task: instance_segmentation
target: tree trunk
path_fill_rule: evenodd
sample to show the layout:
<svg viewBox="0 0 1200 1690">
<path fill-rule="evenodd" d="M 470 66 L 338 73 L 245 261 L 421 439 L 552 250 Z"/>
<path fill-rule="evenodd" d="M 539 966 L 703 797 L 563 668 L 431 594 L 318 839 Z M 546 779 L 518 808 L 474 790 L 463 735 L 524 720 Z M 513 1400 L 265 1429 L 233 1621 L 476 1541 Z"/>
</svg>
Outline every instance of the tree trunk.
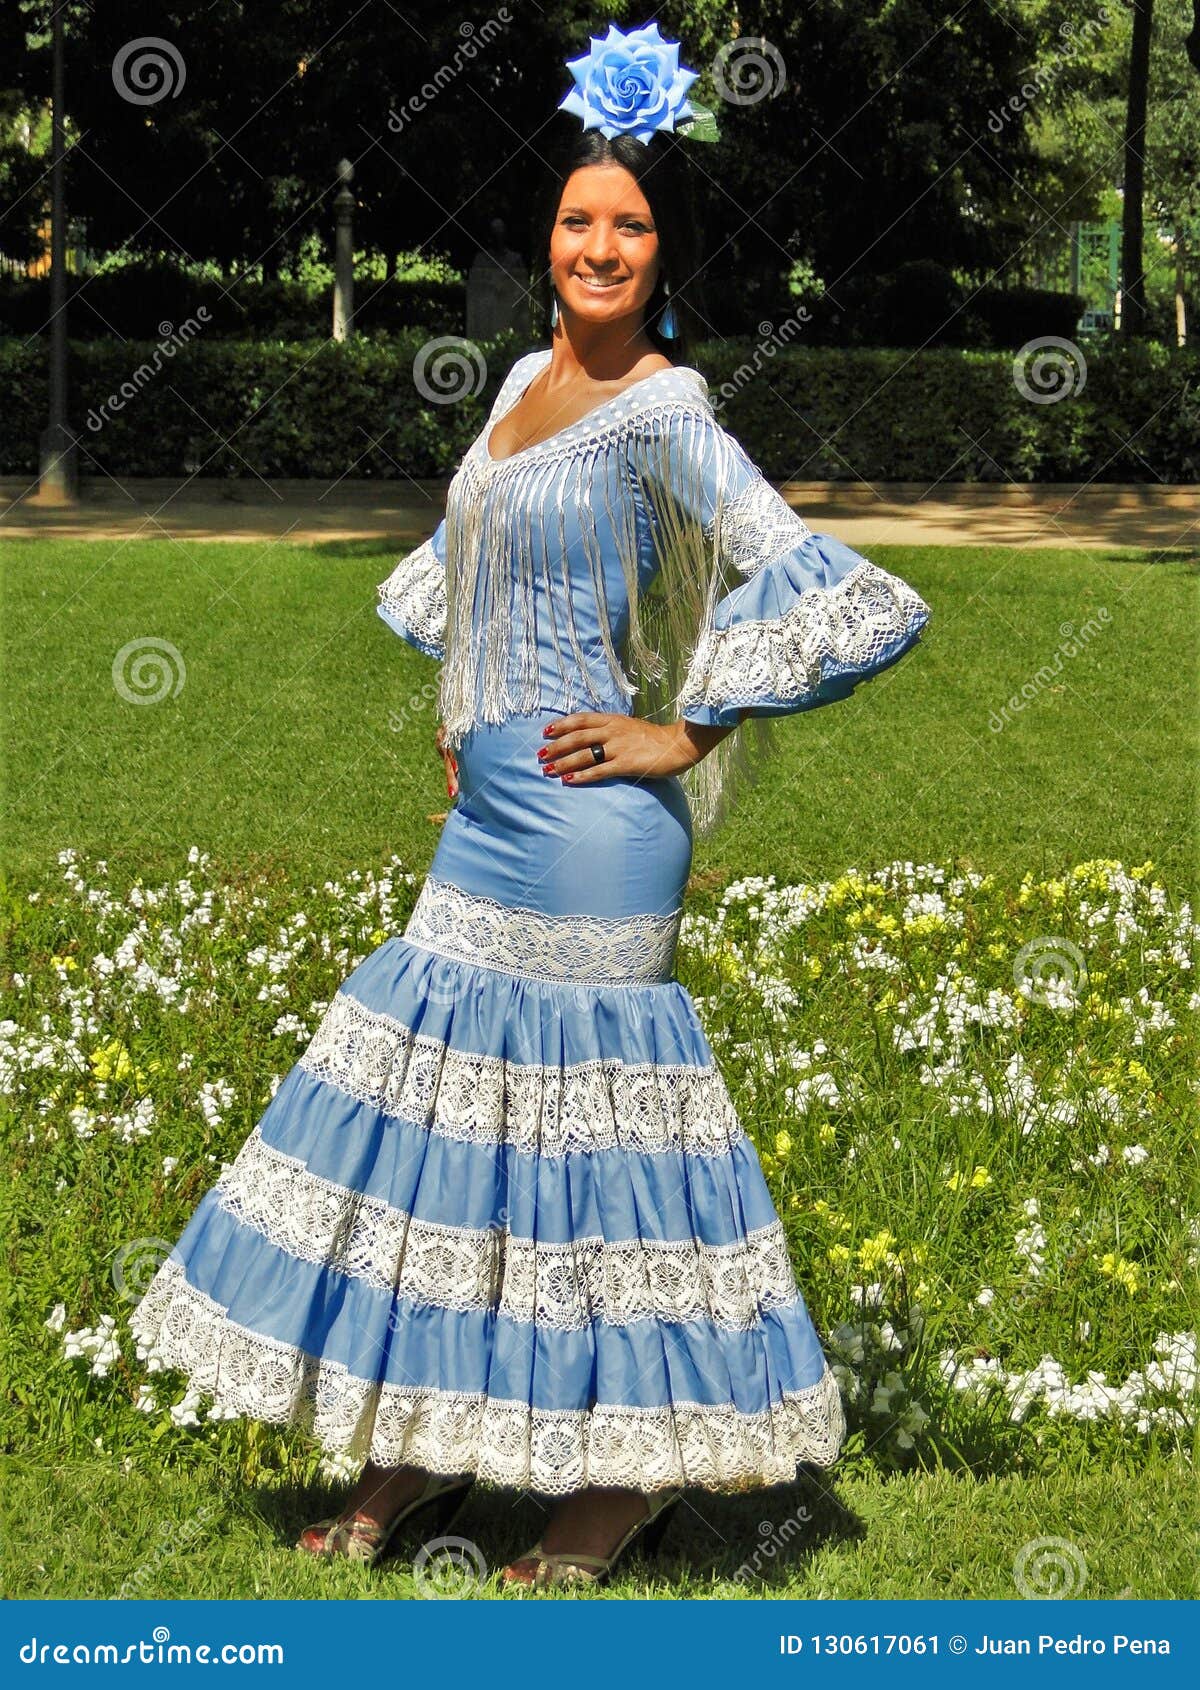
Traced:
<svg viewBox="0 0 1200 1690">
<path fill-rule="evenodd" d="M 1122 250 L 1122 335 L 1128 339 L 1145 337 L 1147 325 L 1143 246 L 1144 157 L 1150 52 L 1153 17 L 1153 0 L 1132 0 L 1133 20 L 1130 59 L 1127 114 L 1124 145 L 1124 184 Z"/>
<path fill-rule="evenodd" d="M 1187 328 L 1184 236 L 1181 228 L 1177 228 L 1175 246 L 1175 318 L 1177 341 L 1177 346 L 1184 347 L 1187 343 Z"/>
</svg>

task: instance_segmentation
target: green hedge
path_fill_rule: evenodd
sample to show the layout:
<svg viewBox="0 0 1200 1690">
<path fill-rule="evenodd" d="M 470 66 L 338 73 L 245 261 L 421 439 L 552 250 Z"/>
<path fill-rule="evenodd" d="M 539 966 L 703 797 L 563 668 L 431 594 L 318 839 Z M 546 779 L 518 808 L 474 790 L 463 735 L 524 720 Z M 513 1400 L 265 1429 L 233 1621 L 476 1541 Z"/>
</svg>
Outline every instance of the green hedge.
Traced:
<svg viewBox="0 0 1200 1690">
<path fill-rule="evenodd" d="M 330 332 L 332 290 L 288 279 L 266 282 L 250 279 L 226 285 L 211 277 L 193 277 L 168 260 L 127 265 L 102 274 L 67 276 L 68 312 L 72 335 L 87 340 L 155 338 L 161 333 L 160 323 L 180 324 L 203 307 L 207 314 L 206 337 L 265 341 L 322 338 Z M 382 283 L 360 275 L 355 288 L 356 326 L 367 333 L 399 333 L 418 325 L 428 333 L 462 332 L 465 326 L 466 282 L 402 279 Z M 0 276 L 0 335 L 26 339 L 43 331 L 52 311 L 48 275 L 34 279 Z"/>
<path fill-rule="evenodd" d="M 750 344 L 702 345 L 690 360 L 706 374 L 722 421 L 771 479 L 935 482 L 1132 481 L 1188 483 L 1200 479 L 1200 353 L 1144 345 L 1088 351 L 1084 386 L 1056 403 L 1038 403 L 1019 392 L 1011 353 L 951 350 L 909 351 L 794 348 L 767 356 Z M 428 339 L 419 332 L 351 342 L 245 343 L 196 338 L 183 345 L 117 409 L 104 405 L 154 354 L 153 344 L 71 343 L 70 421 L 80 442 L 82 471 L 119 476 L 200 474 L 275 477 L 438 477 L 450 475 L 481 426 L 500 382 L 524 344 L 514 335 L 481 345 L 487 376 L 476 395 L 445 405 L 424 400 L 414 384 L 413 365 Z M 45 343 L 0 340 L 0 474 L 28 474 L 36 470 L 38 437 L 47 416 Z"/>
</svg>

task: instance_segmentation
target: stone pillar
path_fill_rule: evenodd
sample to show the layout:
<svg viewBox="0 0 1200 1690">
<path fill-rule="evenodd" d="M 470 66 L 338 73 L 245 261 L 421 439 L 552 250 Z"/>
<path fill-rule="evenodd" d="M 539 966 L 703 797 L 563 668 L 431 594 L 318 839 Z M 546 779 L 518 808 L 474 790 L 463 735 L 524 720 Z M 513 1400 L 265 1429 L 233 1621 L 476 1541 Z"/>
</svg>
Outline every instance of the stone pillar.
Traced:
<svg viewBox="0 0 1200 1690">
<path fill-rule="evenodd" d="M 353 254 L 353 216 L 355 200 L 350 184 L 353 177 L 353 165 L 344 157 L 338 165 L 338 175 L 342 184 L 334 200 L 336 223 L 333 305 L 333 338 L 338 341 L 345 341 L 353 331 L 354 299 Z"/>
</svg>

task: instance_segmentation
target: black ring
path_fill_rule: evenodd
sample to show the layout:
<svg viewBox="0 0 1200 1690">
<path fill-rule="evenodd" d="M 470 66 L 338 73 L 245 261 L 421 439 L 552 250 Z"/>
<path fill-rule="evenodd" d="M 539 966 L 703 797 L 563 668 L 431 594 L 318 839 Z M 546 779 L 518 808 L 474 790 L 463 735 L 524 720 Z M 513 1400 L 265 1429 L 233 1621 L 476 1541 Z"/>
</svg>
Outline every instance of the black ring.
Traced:
<svg viewBox="0 0 1200 1690">
<path fill-rule="evenodd" d="M 595 764 L 599 765 L 605 761 L 605 752 L 603 744 L 592 744 L 590 748 Z"/>
</svg>

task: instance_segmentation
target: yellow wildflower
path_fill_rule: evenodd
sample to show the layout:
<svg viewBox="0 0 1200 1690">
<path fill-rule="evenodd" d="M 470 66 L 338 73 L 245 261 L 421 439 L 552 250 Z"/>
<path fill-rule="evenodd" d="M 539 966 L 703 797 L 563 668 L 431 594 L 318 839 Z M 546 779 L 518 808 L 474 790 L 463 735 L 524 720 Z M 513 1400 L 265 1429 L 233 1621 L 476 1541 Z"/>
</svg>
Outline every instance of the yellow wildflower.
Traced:
<svg viewBox="0 0 1200 1690">
<path fill-rule="evenodd" d="M 864 1241 L 859 1249 L 858 1256 L 859 1262 L 864 1271 L 873 1272 L 883 1265 L 895 1265 L 896 1259 L 892 1253 L 891 1246 L 897 1242 L 893 1234 L 886 1227 L 873 1237 Z"/>
<path fill-rule="evenodd" d="M 992 1177 L 987 1169 L 977 1164 L 969 1178 L 969 1183 L 972 1188 L 980 1189 L 992 1183 Z M 957 1191 L 963 1183 L 964 1177 L 960 1170 L 955 1170 L 945 1182 L 948 1188 Z"/>
<path fill-rule="evenodd" d="M 120 1079 L 128 1077 L 133 1071 L 133 1064 L 128 1051 L 120 1040 L 115 1039 L 92 1052 L 90 1059 L 96 1078 L 100 1080 Z"/>
<path fill-rule="evenodd" d="M 828 1202 L 822 1199 L 817 1199 L 811 1206 L 813 1211 L 832 1229 L 844 1231 L 849 1230 L 852 1224 L 848 1218 L 837 1213 Z"/>
<path fill-rule="evenodd" d="M 1125 1288 L 1131 1296 L 1141 1288 L 1139 1265 L 1113 1252 L 1107 1252 L 1099 1264 L 1100 1272 Z"/>
</svg>

